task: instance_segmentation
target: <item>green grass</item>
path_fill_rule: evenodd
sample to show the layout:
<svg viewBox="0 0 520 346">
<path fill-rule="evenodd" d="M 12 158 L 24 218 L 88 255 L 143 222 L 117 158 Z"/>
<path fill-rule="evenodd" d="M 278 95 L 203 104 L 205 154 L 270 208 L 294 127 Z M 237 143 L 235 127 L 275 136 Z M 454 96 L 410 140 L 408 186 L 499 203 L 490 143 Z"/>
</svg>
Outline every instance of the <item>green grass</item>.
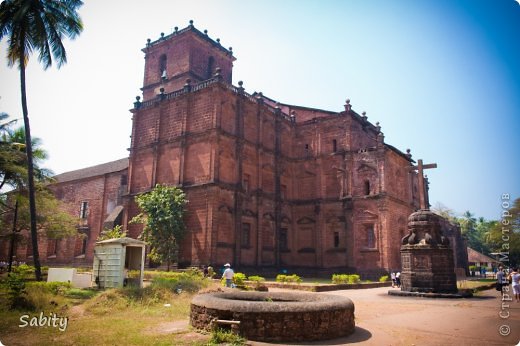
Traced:
<svg viewBox="0 0 520 346">
<path fill-rule="evenodd" d="M 0 341 L 6 345 L 132 345 L 207 345 L 211 335 L 203 335 L 192 331 L 188 324 L 191 299 L 195 293 L 187 291 L 198 284 L 190 285 L 180 281 L 190 288 L 179 293 L 163 282 L 143 288 L 131 287 L 101 291 L 66 287 L 57 289 L 55 284 L 38 283 L 29 285 L 24 297 L 33 303 L 34 309 L 10 310 L 7 294 L 0 294 Z M 57 328 L 28 326 L 20 329 L 20 316 L 28 314 L 29 318 L 38 316 L 43 311 L 45 316 L 55 312 L 58 317 L 68 317 L 67 331 L 61 332 Z M 179 323 L 187 328 L 176 333 L 169 331 L 168 326 L 173 323 Z"/>
</svg>

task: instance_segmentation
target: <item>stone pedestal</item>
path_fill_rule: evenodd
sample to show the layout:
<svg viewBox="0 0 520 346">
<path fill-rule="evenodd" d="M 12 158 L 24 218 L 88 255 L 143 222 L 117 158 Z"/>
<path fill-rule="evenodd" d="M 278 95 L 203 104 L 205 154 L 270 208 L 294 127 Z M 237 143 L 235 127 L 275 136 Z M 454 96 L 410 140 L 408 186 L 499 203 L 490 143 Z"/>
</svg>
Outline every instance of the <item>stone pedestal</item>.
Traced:
<svg viewBox="0 0 520 346">
<path fill-rule="evenodd" d="M 453 293 L 457 293 L 457 283 L 454 268 L 453 251 L 449 245 L 448 239 L 442 235 L 440 222 L 442 218 L 428 210 L 421 210 L 411 214 L 408 220 L 408 226 L 409 234 L 402 239 L 401 254 L 402 267 L 401 278 L 401 290 L 409 292 Z"/>
<path fill-rule="evenodd" d="M 457 293 L 456 276 L 454 272 L 453 252 L 451 248 L 441 247 L 403 245 L 401 249 L 402 270 L 401 275 L 401 291 L 418 292 L 451 293 Z"/>
</svg>

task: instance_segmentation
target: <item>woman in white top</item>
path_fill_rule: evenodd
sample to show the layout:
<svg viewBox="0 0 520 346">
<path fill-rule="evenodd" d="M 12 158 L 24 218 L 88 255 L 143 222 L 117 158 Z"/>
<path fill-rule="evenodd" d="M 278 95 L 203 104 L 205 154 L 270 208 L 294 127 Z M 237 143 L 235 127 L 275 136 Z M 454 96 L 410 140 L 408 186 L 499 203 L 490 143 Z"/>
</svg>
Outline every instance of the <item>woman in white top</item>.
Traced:
<svg viewBox="0 0 520 346">
<path fill-rule="evenodd" d="M 512 284 L 512 289 L 515 296 L 515 300 L 516 302 L 520 302 L 520 273 L 518 272 L 518 268 L 515 267 L 509 276 L 509 279 Z"/>
</svg>

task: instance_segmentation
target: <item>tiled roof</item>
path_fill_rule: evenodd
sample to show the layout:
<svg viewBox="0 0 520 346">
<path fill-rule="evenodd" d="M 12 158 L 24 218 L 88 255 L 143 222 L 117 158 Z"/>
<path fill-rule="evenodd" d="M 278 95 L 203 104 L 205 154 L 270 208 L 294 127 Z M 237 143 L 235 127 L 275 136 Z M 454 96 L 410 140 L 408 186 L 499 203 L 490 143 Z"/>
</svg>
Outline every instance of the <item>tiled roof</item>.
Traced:
<svg viewBox="0 0 520 346">
<path fill-rule="evenodd" d="M 473 249 L 468 247 L 467 249 L 468 253 L 468 262 L 471 263 L 475 263 L 479 262 L 480 263 L 491 263 L 498 262 L 498 261 L 483 254 Z"/>
<path fill-rule="evenodd" d="M 54 177 L 58 183 L 66 182 L 76 180 L 93 177 L 110 173 L 121 171 L 128 168 L 128 158 L 126 158 L 98 165 L 59 174 Z"/>
</svg>

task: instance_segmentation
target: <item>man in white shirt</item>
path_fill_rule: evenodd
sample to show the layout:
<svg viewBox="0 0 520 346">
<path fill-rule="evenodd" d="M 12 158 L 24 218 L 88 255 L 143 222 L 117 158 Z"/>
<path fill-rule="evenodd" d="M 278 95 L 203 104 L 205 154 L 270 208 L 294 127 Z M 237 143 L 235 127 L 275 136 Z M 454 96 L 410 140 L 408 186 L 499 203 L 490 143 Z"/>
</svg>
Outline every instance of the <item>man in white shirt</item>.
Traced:
<svg viewBox="0 0 520 346">
<path fill-rule="evenodd" d="M 227 263 L 223 266 L 226 268 L 223 273 L 222 278 L 225 278 L 226 280 L 226 287 L 232 287 L 234 272 L 230 267 L 230 265 L 231 264 Z"/>
</svg>

